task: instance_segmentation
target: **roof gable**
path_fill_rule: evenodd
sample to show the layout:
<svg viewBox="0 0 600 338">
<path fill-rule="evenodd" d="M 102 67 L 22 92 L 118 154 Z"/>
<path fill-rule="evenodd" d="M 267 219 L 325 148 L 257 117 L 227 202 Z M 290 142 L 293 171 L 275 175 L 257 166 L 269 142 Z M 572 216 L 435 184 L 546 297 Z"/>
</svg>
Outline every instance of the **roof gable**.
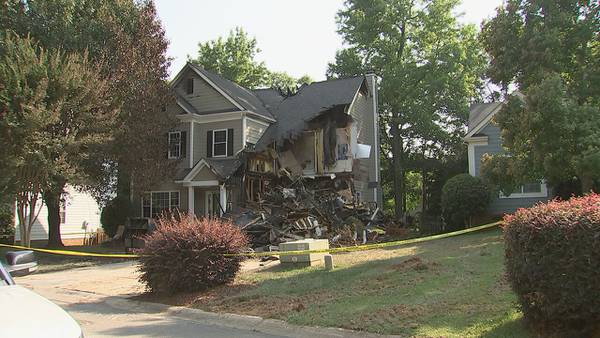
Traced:
<svg viewBox="0 0 600 338">
<path fill-rule="evenodd" d="M 251 91 L 217 74 L 207 70 L 197 65 L 188 62 L 185 66 L 192 69 L 209 83 L 219 90 L 222 94 L 235 103 L 240 110 L 249 110 L 270 120 L 274 120 L 273 116 L 258 97 Z"/>
<path fill-rule="evenodd" d="M 496 113 L 500 110 L 503 105 L 503 102 L 493 102 L 491 103 L 487 103 L 475 104 L 471 106 L 469 114 L 468 132 L 465 138 L 471 137 L 475 135 L 485 127 L 491 120 Z"/>
<path fill-rule="evenodd" d="M 172 88 L 175 93 L 179 105 L 190 114 L 207 114 L 219 112 L 226 112 L 244 110 L 241 106 L 225 93 L 192 68 L 186 65 L 177 75 L 171 83 Z M 193 81 L 193 93 L 189 94 L 187 91 L 187 79 Z"/>
</svg>

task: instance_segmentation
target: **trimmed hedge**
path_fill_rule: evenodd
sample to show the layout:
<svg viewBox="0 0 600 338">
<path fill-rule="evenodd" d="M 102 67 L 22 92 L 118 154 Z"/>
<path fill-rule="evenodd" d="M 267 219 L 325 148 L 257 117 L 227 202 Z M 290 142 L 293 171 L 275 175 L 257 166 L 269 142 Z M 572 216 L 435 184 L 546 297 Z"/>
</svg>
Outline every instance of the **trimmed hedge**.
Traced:
<svg viewBox="0 0 600 338">
<path fill-rule="evenodd" d="M 181 292 L 189 292 L 202 290 L 232 281 L 240 267 L 243 257 L 224 257 L 224 253 L 242 253 L 248 246 L 248 240 L 245 234 L 237 227 L 230 222 L 219 219 L 199 218 L 189 215 L 176 215 L 160 218 L 157 222 L 157 229 L 144 237 L 145 246 L 137 252 L 142 255 L 139 262 L 140 280 L 150 292 L 171 294 Z"/>
<path fill-rule="evenodd" d="M 485 212 L 490 201 L 490 191 L 487 185 L 478 177 L 474 177 L 468 174 L 459 174 L 449 179 L 444 185 L 442 189 L 442 196 L 441 200 L 443 217 L 449 231 L 458 230 L 471 225 L 471 217 L 481 214 Z"/>
<path fill-rule="evenodd" d="M 113 199 L 109 201 L 105 207 L 102 210 L 100 217 L 100 221 L 102 225 L 104 231 L 108 236 L 112 238 L 116 233 L 117 229 L 119 225 L 125 225 L 126 221 L 131 209 L 131 205 L 129 199 L 125 196 L 118 196 Z"/>
<path fill-rule="evenodd" d="M 525 317 L 532 324 L 542 333 L 562 336 L 585 337 L 599 332 L 600 326 L 600 195 L 594 194 L 579 198 L 573 198 L 568 201 L 554 201 L 519 210 L 513 215 L 509 215 L 504 218 L 504 233 L 506 249 L 505 264 L 508 278 L 514 291 L 517 295 Z"/>
</svg>

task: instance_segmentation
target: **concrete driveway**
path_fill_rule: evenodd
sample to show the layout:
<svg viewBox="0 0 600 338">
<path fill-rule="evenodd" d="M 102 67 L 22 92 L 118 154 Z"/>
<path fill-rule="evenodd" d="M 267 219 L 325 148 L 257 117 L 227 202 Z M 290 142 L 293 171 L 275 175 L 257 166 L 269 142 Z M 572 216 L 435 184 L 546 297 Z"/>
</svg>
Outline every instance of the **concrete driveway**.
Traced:
<svg viewBox="0 0 600 338">
<path fill-rule="evenodd" d="M 86 337 L 113 337 L 117 336 L 136 337 L 265 337 L 263 333 L 205 323 L 172 315 L 162 306 L 144 306 L 125 298 L 140 293 L 144 289 L 136 280 L 135 266 L 131 263 L 119 263 L 29 276 L 18 278 L 16 282 L 31 289 L 58 304 L 73 316 L 81 325 Z M 265 336 L 278 337 L 273 335 Z"/>
<path fill-rule="evenodd" d="M 134 263 L 118 263 L 33 275 L 17 278 L 16 282 L 31 289 L 61 306 L 80 323 L 86 337 L 308 337 L 364 337 L 372 335 L 345 330 L 329 328 L 314 328 L 289 325 L 281 321 L 249 316 L 210 313 L 194 309 L 135 301 L 127 298 L 143 291 L 142 285 L 138 283 L 136 269 Z"/>
</svg>

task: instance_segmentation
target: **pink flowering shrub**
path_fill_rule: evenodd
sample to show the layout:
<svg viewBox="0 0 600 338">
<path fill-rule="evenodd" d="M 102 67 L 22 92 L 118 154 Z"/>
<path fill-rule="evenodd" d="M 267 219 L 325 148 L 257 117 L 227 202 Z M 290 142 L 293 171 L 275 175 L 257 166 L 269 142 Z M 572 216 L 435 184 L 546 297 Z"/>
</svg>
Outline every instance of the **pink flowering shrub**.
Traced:
<svg viewBox="0 0 600 338">
<path fill-rule="evenodd" d="M 504 218 L 504 233 L 506 249 L 505 263 L 507 275 L 513 289 L 517 295 L 525 317 L 533 326 L 548 332 L 563 332 L 557 335 L 586 337 L 599 332 L 600 325 L 600 194 L 591 194 L 586 196 L 565 201 L 552 201 L 526 209 L 520 209 L 513 215 L 509 215 Z"/>
<path fill-rule="evenodd" d="M 240 229 L 230 222 L 220 219 L 198 218 L 187 215 L 165 216 L 158 220 L 156 230 L 144 238 L 146 246 L 137 253 L 142 255 L 139 261 L 140 280 L 151 292 L 172 294 L 179 292 L 187 292 L 201 290 L 232 281 L 240 267 L 243 257 L 225 257 L 224 253 L 242 253 L 248 246 L 248 240 L 246 236 Z"/>
</svg>

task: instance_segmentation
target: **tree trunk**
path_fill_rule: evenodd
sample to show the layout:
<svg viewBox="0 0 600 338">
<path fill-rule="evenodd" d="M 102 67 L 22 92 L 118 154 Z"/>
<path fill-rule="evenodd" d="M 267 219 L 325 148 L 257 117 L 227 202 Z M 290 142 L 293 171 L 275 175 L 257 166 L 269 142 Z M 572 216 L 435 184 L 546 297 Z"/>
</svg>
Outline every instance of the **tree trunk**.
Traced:
<svg viewBox="0 0 600 338">
<path fill-rule="evenodd" d="M 594 180 L 591 175 L 585 174 L 581 174 L 580 177 L 581 186 L 582 190 L 582 194 L 587 194 L 594 191 Z"/>
<path fill-rule="evenodd" d="M 48 239 L 48 247 L 63 247 L 64 245 L 61 238 L 60 229 L 60 218 L 61 198 L 66 184 L 62 183 L 57 185 L 52 189 L 44 192 L 44 200 L 47 208 L 48 214 L 48 226 L 49 230 Z"/>
<path fill-rule="evenodd" d="M 403 144 L 399 129 L 397 122 L 392 122 L 391 128 L 392 138 L 393 171 L 394 187 L 395 215 L 395 219 L 402 222 L 404 214 L 405 176 L 405 170 L 403 164 Z"/>
<path fill-rule="evenodd" d="M 427 174 L 424 168 L 421 172 L 422 178 L 422 185 L 421 190 L 422 188 L 421 195 L 421 213 L 425 214 L 427 209 L 428 211 L 427 200 L 427 178 L 426 176 Z"/>
</svg>

